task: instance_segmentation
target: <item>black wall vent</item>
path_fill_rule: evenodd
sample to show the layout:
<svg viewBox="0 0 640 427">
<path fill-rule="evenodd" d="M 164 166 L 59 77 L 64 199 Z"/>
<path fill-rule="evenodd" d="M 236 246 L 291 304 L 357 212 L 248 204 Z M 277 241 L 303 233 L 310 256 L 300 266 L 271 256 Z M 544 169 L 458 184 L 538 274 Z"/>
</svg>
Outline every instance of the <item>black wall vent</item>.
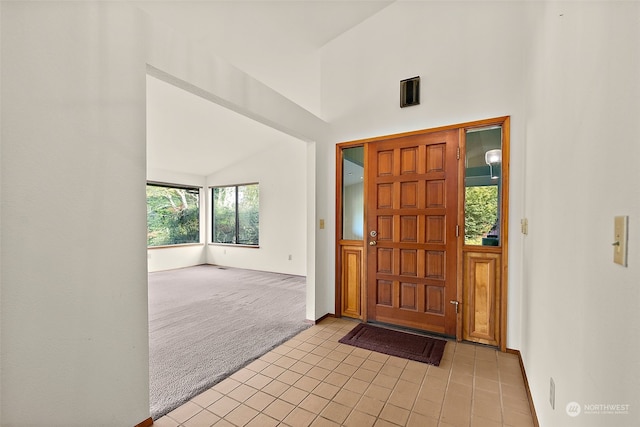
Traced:
<svg viewBox="0 0 640 427">
<path fill-rule="evenodd" d="M 408 106 L 419 105 L 420 103 L 420 78 L 421 77 L 418 76 L 400 81 L 400 107 L 403 108 Z"/>
</svg>

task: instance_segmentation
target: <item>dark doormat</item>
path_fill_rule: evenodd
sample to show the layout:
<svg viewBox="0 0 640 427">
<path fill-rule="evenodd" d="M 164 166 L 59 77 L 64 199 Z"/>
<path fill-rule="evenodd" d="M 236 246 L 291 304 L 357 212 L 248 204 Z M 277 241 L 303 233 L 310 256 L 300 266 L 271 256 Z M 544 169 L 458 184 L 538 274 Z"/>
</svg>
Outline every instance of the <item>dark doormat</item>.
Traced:
<svg viewBox="0 0 640 427">
<path fill-rule="evenodd" d="M 341 343 L 390 355 L 426 363 L 432 365 L 439 366 L 442 357 L 444 352 L 446 341 L 420 335 L 383 328 L 361 323 L 338 341 Z"/>
</svg>

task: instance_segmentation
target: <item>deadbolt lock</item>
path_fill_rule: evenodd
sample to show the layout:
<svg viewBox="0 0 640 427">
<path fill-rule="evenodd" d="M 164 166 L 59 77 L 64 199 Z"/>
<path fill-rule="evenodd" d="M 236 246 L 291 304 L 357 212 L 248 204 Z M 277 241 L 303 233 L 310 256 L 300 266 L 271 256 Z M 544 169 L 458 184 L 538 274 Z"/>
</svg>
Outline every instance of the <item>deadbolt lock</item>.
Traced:
<svg viewBox="0 0 640 427">
<path fill-rule="evenodd" d="M 377 231 L 373 230 L 371 231 L 370 232 L 370 236 L 374 238 L 377 236 Z"/>
</svg>

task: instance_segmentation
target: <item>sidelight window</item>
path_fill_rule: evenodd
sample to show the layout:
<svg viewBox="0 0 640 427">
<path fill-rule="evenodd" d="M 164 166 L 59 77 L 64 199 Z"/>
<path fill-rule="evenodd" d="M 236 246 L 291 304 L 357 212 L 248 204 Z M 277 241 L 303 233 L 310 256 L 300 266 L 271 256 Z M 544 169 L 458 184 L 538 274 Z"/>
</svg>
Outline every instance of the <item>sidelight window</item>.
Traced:
<svg viewBox="0 0 640 427">
<path fill-rule="evenodd" d="M 501 220 L 502 154 L 502 126 L 492 126 L 487 128 L 473 129 L 468 129 L 466 133 L 465 180 L 465 245 L 501 246 L 501 232 L 500 228 Z"/>
<path fill-rule="evenodd" d="M 346 240 L 362 240 L 364 232 L 364 146 L 346 148 L 342 150 L 343 161 L 342 168 L 342 210 L 342 238 Z"/>
</svg>

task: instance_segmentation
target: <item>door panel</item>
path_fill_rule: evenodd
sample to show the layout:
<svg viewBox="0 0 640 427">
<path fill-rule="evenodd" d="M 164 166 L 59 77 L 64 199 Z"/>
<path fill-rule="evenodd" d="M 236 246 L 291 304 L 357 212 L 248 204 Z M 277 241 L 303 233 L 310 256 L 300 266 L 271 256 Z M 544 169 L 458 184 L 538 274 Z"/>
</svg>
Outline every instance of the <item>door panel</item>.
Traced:
<svg viewBox="0 0 640 427">
<path fill-rule="evenodd" d="M 464 256 L 464 266 L 465 302 L 463 312 L 463 339 L 490 345 L 498 345 L 500 332 L 498 323 L 499 313 L 500 289 L 498 285 L 500 281 L 500 262 L 501 254 L 497 253 L 475 252 L 466 252 Z"/>
<path fill-rule="evenodd" d="M 451 335 L 456 334 L 456 309 L 448 301 L 456 299 L 456 261 L 457 175 L 458 132 L 453 130 L 407 136 L 372 142 L 369 146 L 367 181 L 369 198 L 366 203 L 368 232 L 375 231 L 375 235 L 369 234 L 367 277 L 367 295 L 368 319 Z"/>
<path fill-rule="evenodd" d="M 342 293 L 341 315 L 356 318 L 362 318 L 362 300 L 361 295 L 363 276 L 362 268 L 363 252 L 363 247 L 359 245 L 345 246 L 342 247 L 341 260 L 341 265 L 342 269 L 341 273 Z"/>
</svg>

